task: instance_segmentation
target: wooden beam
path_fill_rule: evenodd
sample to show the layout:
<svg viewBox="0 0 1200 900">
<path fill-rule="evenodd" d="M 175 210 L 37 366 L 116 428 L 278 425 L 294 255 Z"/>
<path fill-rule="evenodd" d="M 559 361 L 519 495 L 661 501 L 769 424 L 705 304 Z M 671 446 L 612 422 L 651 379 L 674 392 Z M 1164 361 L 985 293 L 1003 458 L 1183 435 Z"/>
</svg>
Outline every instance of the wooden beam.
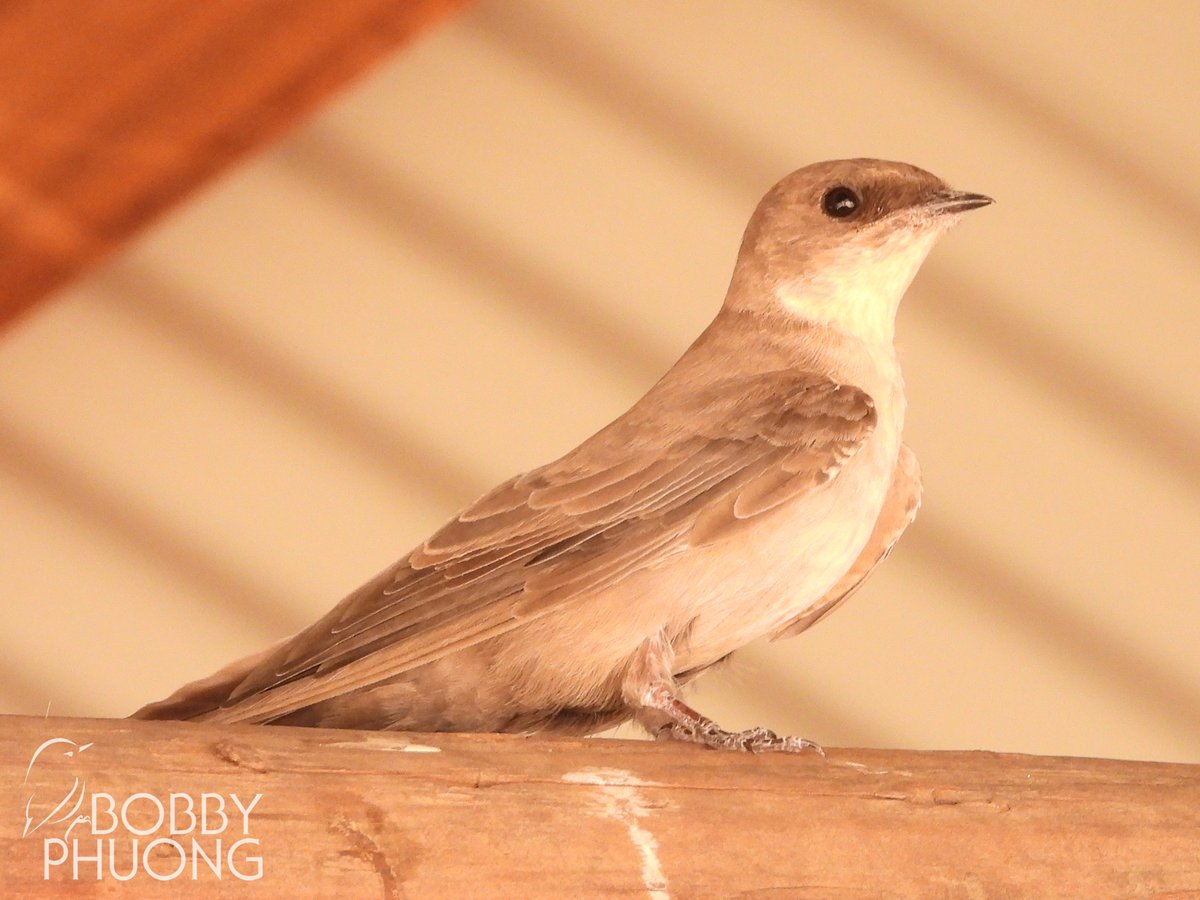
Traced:
<svg viewBox="0 0 1200 900">
<path fill-rule="evenodd" d="M 167 883 L 208 897 L 218 888 L 238 896 L 317 896 L 724 897 L 733 896 L 1044 897 L 1193 896 L 1200 888 L 1200 766 L 959 752 L 836 750 L 819 756 L 731 755 L 678 744 L 479 735 L 415 735 L 244 726 L 214 727 L 168 722 L 0 717 L 0 880 L 8 896 L 59 896 L 78 882 L 91 888 L 124 896 L 161 896 Z"/>
<path fill-rule="evenodd" d="M 278 136 L 358 74 L 466 0 L 146 0 L 13 0 L 0 6 L 0 278 L 0 325 L 107 253 L 207 179 Z"/>
</svg>

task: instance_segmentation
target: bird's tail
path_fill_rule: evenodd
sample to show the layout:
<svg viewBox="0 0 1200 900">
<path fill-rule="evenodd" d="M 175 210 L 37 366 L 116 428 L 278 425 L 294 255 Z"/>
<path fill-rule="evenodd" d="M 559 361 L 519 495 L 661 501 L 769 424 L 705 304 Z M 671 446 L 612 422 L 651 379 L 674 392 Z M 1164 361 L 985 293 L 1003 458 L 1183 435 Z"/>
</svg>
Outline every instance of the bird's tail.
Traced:
<svg viewBox="0 0 1200 900">
<path fill-rule="evenodd" d="M 165 699 L 147 704 L 132 714 L 130 718 L 148 720 L 186 720 L 203 718 L 207 714 L 222 707 L 248 675 L 271 655 L 279 645 L 275 645 L 230 664 L 208 677 L 185 684 Z"/>
</svg>

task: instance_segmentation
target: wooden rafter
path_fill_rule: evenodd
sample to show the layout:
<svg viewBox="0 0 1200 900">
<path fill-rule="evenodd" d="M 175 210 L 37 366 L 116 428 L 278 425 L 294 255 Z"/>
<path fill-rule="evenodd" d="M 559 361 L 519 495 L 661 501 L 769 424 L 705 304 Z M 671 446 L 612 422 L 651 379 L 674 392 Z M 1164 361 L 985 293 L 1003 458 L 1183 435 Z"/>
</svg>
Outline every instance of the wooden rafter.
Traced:
<svg viewBox="0 0 1200 900">
<path fill-rule="evenodd" d="M 129 0 L 80 3 L 70 0 L 26 0 L 0 6 L 0 264 L 0 326 L 99 259 L 206 180 L 283 133 L 342 86 L 424 28 L 464 4 L 466 0 L 213 0 Z"/>
<path fill-rule="evenodd" d="M 0 822 L 0 881 L 10 896 L 61 896 L 75 889 L 140 898 L 182 890 L 186 896 L 351 897 L 976 897 L 1194 897 L 1200 885 L 1200 766 L 985 753 L 840 750 L 798 756 L 725 754 L 683 744 L 484 735 L 414 734 L 118 720 L 0 717 L 0 781 L 7 785 Z M 174 834 L 156 811 L 167 803 L 198 806 L 206 792 L 221 795 L 232 816 L 204 832 L 184 814 Z M 234 811 L 233 794 L 254 811 L 244 819 Z M 165 887 L 149 870 L 175 875 Z M 196 854 L 225 865 L 219 874 Z M 148 858 L 131 855 L 157 841 Z M 133 876 L 118 884 L 110 869 Z"/>
</svg>

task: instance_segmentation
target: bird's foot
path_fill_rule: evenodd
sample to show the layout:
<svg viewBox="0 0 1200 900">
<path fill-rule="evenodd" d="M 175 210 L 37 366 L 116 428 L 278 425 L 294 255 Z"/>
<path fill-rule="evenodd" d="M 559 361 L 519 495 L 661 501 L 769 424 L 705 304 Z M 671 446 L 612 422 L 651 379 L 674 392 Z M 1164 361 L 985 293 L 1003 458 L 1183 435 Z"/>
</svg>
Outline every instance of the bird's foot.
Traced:
<svg viewBox="0 0 1200 900">
<path fill-rule="evenodd" d="M 757 753 L 766 752 L 783 752 L 796 753 L 811 750 L 824 757 L 825 753 L 822 747 L 811 740 L 792 736 L 781 736 L 763 727 L 756 727 L 737 732 L 726 731 L 702 716 L 701 723 L 692 724 L 668 723 L 657 732 L 656 737 L 661 740 L 678 740 L 700 744 L 715 749 Z"/>
<path fill-rule="evenodd" d="M 669 686 L 661 684 L 652 687 L 643 694 L 642 703 L 643 709 L 658 716 L 658 722 L 651 729 L 658 740 L 677 740 L 699 744 L 716 749 L 746 752 L 788 752 L 795 753 L 812 750 L 824 757 L 825 751 L 815 742 L 800 737 L 780 736 L 762 726 L 738 732 L 727 731 L 677 698 Z M 645 725 L 651 724 L 643 719 Z"/>
</svg>

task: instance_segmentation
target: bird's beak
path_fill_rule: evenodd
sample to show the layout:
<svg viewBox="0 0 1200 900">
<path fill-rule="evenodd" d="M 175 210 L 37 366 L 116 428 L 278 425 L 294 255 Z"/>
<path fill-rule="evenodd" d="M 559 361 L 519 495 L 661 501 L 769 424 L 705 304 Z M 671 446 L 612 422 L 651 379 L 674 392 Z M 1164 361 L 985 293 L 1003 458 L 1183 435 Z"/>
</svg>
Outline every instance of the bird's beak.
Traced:
<svg viewBox="0 0 1200 900">
<path fill-rule="evenodd" d="M 951 190 L 945 190 L 933 194 L 921 205 L 922 209 L 934 215 L 957 214 L 992 204 L 995 200 L 985 195 L 974 193 Z"/>
</svg>

